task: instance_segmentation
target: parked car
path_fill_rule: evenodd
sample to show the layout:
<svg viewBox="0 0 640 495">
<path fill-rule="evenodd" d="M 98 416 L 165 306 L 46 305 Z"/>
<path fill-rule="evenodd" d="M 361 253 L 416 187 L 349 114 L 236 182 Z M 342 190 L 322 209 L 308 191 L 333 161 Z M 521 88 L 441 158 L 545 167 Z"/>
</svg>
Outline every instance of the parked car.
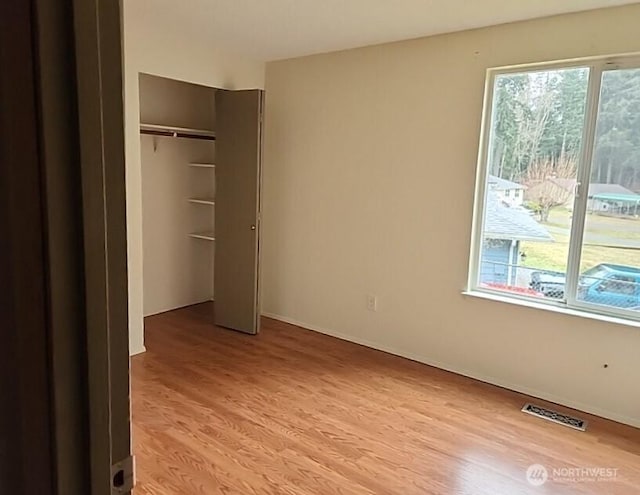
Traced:
<svg viewBox="0 0 640 495">
<path fill-rule="evenodd" d="M 635 310 L 640 308 L 640 268 L 621 265 L 603 263 L 586 270 L 580 277 L 578 283 L 577 299 L 586 302 Z M 566 275 L 560 272 L 548 271 L 538 271 L 531 274 L 530 288 L 541 293 L 546 297 L 557 299 L 564 299 L 565 293 Z"/>
</svg>

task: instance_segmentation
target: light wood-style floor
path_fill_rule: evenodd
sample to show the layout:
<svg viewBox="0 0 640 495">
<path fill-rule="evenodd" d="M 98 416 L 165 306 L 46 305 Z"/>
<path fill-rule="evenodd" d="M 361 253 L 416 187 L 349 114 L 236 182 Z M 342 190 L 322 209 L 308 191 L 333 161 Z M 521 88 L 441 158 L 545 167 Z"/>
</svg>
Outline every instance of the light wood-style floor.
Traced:
<svg viewBox="0 0 640 495">
<path fill-rule="evenodd" d="M 582 414 L 591 423 L 586 434 L 544 421 L 519 412 L 528 397 L 433 368 L 266 318 L 260 336 L 246 336 L 211 325 L 212 304 L 203 304 L 146 319 L 146 354 L 132 358 L 134 450 L 137 460 L 138 485 L 134 495 L 249 494 L 331 495 L 335 494 L 464 495 L 573 494 L 640 495 L 640 430 Z M 616 468 L 618 475 L 607 481 L 550 480 L 539 488 L 526 482 L 526 469 L 533 464 L 543 464 L 553 478 L 553 468 Z"/>
</svg>

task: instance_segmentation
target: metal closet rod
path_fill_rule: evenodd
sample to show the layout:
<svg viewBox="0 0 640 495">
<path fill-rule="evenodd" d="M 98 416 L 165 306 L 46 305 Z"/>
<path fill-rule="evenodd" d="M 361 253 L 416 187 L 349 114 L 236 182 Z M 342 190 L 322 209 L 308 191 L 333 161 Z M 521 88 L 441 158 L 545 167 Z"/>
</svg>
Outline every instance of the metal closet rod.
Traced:
<svg viewBox="0 0 640 495">
<path fill-rule="evenodd" d="M 139 133 L 156 136 L 172 137 L 181 138 L 195 139 L 206 140 L 210 140 L 214 141 L 216 139 L 215 136 L 205 135 L 185 132 L 177 131 L 141 129 Z"/>
</svg>

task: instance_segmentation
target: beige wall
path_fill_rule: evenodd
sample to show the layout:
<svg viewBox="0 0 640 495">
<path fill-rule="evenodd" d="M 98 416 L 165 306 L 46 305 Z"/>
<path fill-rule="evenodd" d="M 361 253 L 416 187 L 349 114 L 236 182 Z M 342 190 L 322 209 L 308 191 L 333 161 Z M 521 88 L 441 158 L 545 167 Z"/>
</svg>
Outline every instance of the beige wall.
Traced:
<svg viewBox="0 0 640 495">
<path fill-rule="evenodd" d="M 467 278 L 475 176 L 486 68 L 490 67 L 640 50 L 640 5 L 629 7 L 583 13 L 267 64 L 267 79 L 263 267 L 263 306 L 265 313 L 308 327 L 635 425 L 640 427 L 640 329 L 461 295 Z M 378 313 L 366 310 L 366 294 L 378 295 Z"/>
<path fill-rule="evenodd" d="M 139 128 L 139 99 L 138 76 L 141 72 L 214 87 L 231 89 L 250 88 L 262 88 L 264 84 L 264 64 L 250 60 L 219 50 L 206 34 L 196 30 L 181 29 L 176 22 L 164 15 L 161 9 L 150 8 L 149 2 L 140 2 L 136 0 L 125 0 L 123 4 L 124 30 L 124 57 L 125 127 L 127 178 L 127 219 L 128 241 L 130 349 L 132 355 L 144 351 L 143 318 L 143 263 L 142 220 L 142 176 Z"/>
</svg>

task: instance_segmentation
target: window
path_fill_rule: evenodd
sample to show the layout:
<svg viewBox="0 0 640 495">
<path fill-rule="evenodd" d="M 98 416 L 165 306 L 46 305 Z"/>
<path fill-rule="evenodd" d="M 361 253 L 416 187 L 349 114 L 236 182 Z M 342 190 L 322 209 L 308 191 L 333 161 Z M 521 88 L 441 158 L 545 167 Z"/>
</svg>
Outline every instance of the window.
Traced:
<svg viewBox="0 0 640 495">
<path fill-rule="evenodd" d="M 489 70 L 486 119 L 481 151 L 470 286 L 472 290 L 495 292 L 509 296 L 631 318 L 640 318 L 640 59 L 627 57 L 614 60 L 591 60 L 582 64 L 551 64 L 524 69 Z M 519 201 L 506 203 L 497 194 L 494 183 L 515 183 L 513 196 Z"/>
</svg>

